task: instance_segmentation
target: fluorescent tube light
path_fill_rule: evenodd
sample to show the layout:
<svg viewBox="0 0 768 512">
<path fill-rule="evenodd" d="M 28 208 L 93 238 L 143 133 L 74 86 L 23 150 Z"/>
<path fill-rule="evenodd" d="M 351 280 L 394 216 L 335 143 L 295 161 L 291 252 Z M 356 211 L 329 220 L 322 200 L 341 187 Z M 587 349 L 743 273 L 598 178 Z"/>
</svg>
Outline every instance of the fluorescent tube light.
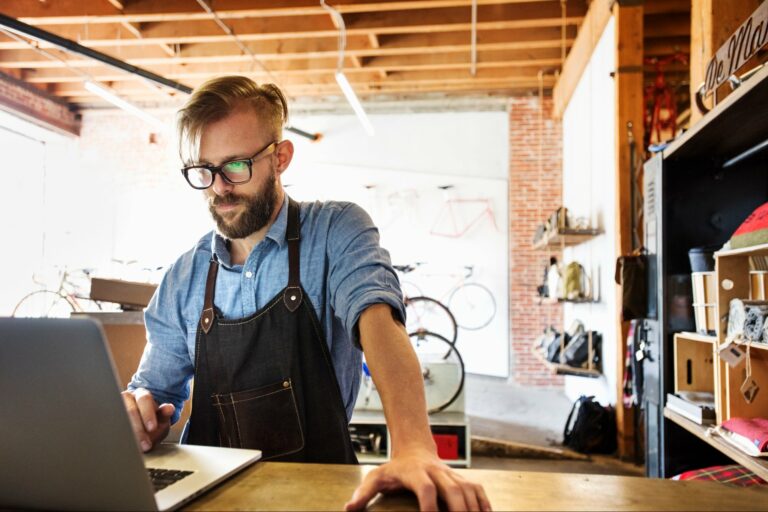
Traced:
<svg viewBox="0 0 768 512">
<path fill-rule="evenodd" d="M 374 129 L 364 109 L 346 77 L 342 71 L 337 71 L 335 74 L 336 81 L 342 90 L 347 100 L 353 109 L 369 136 L 374 136 Z"/>
<path fill-rule="evenodd" d="M 167 131 L 167 126 L 159 119 L 151 115 L 142 109 L 118 96 L 111 90 L 92 81 L 85 81 L 85 88 L 92 93 L 97 95 L 106 101 L 138 117 L 159 129 L 163 131 Z"/>
</svg>

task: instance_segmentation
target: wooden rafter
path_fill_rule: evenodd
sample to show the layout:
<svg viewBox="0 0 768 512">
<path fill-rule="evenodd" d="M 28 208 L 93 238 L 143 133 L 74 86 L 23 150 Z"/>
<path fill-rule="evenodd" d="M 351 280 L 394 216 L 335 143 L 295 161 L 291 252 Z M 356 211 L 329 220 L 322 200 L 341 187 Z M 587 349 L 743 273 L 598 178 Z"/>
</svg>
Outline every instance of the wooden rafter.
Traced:
<svg viewBox="0 0 768 512">
<path fill-rule="evenodd" d="M 2 6 L 3 13 L 128 63 L 191 86 L 219 74 L 244 74 L 260 81 L 272 81 L 290 89 L 289 94 L 338 94 L 333 77 L 338 53 L 338 29 L 317 0 L 215 0 L 215 12 L 244 46 L 238 46 L 213 20 L 213 16 L 191 0 L 93 0 L 51 0 L 36 3 L 17 0 Z M 335 0 L 331 3 L 343 14 L 347 38 L 344 69 L 359 94 L 372 95 L 395 90 L 404 95 L 409 93 L 441 92 L 447 94 L 496 94 L 502 91 L 537 91 L 537 72 L 561 68 L 561 29 L 565 27 L 565 50 L 570 50 L 591 5 L 606 3 L 611 0 L 568 0 L 564 18 L 560 0 L 477 0 L 477 80 L 471 79 L 471 0 Z M 22 78 L 37 87 L 70 95 L 76 103 L 88 98 L 82 90 L 83 75 L 69 68 L 79 69 L 101 82 L 114 84 L 128 99 L 144 99 L 149 94 L 139 78 L 76 55 L 65 54 L 44 41 L 34 45 L 63 57 L 67 63 L 45 57 L 24 42 L 0 33 L 0 71 Z M 646 46 L 664 56 L 687 42 L 690 25 L 687 20 L 686 0 L 646 0 L 646 15 L 655 17 L 646 36 Z M 268 71 L 253 65 L 253 55 Z M 158 92 L 156 101 L 168 99 Z"/>
</svg>

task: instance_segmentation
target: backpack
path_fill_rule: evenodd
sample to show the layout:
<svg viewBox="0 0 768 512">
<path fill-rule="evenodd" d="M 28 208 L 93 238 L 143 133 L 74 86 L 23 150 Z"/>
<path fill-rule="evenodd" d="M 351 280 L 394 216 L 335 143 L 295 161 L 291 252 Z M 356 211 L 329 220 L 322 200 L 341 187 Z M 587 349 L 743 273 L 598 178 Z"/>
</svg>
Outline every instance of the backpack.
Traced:
<svg viewBox="0 0 768 512">
<path fill-rule="evenodd" d="M 615 419 L 615 410 L 611 407 L 605 407 L 594 400 L 594 396 L 582 396 L 575 401 L 567 419 L 563 435 L 563 445 L 581 453 L 598 453 L 609 454 L 614 452 L 617 447 L 617 435 Z"/>
<path fill-rule="evenodd" d="M 565 347 L 562 358 L 564 363 L 570 366 L 577 367 L 585 367 L 589 366 L 589 332 L 582 330 L 575 336 L 570 339 Z M 595 331 L 591 331 L 592 337 L 592 364 L 594 368 L 599 368 L 602 338 L 601 334 Z"/>
<path fill-rule="evenodd" d="M 571 262 L 566 266 L 562 272 L 562 278 L 560 282 L 560 298 L 569 300 L 584 299 L 590 297 L 590 284 L 583 266 L 577 262 Z"/>
</svg>

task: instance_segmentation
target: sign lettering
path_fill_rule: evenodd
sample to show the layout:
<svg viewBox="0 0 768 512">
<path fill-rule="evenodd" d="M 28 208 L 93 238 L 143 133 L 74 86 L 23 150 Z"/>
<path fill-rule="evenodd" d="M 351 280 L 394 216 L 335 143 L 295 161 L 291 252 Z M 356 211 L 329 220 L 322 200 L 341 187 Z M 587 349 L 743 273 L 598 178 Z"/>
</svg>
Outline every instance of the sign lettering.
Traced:
<svg viewBox="0 0 768 512">
<path fill-rule="evenodd" d="M 712 91 L 721 85 L 760 49 L 768 43 L 768 0 L 766 0 L 758 8 L 734 33 L 724 45 L 720 48 L 707 65 L 705 76 L 705 92 Z"/>
</svg>

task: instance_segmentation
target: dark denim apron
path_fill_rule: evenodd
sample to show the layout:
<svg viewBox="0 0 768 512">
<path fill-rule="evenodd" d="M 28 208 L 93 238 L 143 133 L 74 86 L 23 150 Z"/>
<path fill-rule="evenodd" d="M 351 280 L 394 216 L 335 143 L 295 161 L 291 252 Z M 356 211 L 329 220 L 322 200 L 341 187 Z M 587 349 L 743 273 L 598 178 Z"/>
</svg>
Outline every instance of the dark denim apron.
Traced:
<svg viewBox="0 0 768 512">
<path fill-rule="evenodd" d="M 286 238 L 289 256 L 288 286 L 256 313 L 243 319 L 224 319 L 214 307 L 214 292 L 218 262 L 212 259 L 207 278 L 204 307 L 197 332 L 193 399 L 187 442 L 191 444 L 257 449 L 262 451 L 264 460 L 295 461 L 325 463 L 357 463 L 350 439 L 346 414 L 328 348 L 313 307 L 301 285 L 299 256 L 300 236 L 299 205 L 289 198 Z"/>
</svg>

